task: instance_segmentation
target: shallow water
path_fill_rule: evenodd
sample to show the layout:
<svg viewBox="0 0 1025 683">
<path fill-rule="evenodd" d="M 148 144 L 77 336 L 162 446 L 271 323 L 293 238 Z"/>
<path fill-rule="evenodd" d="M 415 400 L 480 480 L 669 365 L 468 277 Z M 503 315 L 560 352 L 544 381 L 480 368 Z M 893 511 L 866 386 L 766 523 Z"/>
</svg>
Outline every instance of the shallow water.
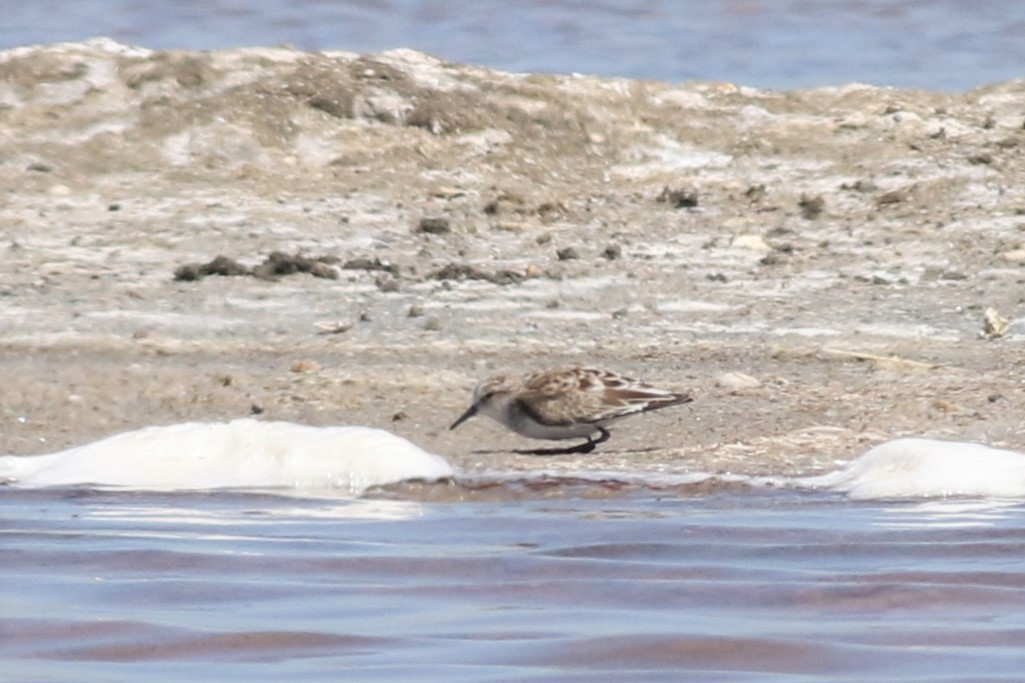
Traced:
<svg viewBox="0 0 1025 683">
<path fill-rule="evenodd" d="M 10 681 L 340 680 L 668 680 L 737 681 L 1020 681 L 1025 656 L 1025 505 L 956 499 L 908 503 L 854 502 L 835 494 L 735 487 L 622 490 L 578 481 L 564 487 L 506 484 L 487 502 L 422 502 L 459 496 L 459 487 L 441 484 L 355 500 L 305 499 L 238 493 L 157 494 L 66 489 L 0 489 L 0 669 Z"/>
<path fill-rule="evenodd" d="M 1025 76 L 1025 3 L 1003 0 L 969 4 L 959 0 L 779 0 L 613 0 L 597 3 L 557 0 L 514 3 L 485 0 L 440 3 L 435 0 L 214 0 L 170 3 L 139 0 L 40 0 L 0 3 L 0 48 L 18 45 L 81 40 L 101 35 L 158 49 L 207 49 L 288 43 L 305 50 L 336 49 L 364 52 L 410 46 L 455 61 L 477 63 L 512 71 L 573 72 L 675 81 L 689 79 L 722 80 L 759 87 L 782 89 L 861 82 L 879 85 L 957 90 Z"/>
</svg>

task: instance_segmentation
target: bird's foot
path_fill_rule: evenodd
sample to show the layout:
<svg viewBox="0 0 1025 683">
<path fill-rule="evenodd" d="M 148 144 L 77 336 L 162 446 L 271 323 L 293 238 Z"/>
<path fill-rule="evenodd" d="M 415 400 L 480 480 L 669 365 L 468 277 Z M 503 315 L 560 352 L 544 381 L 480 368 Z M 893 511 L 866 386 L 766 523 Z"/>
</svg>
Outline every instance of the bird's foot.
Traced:
<svg viewBox="0 0 1025 683">
<path fill-rule="evenodd" d="M 545 456 L 554 455 L 579 454 L 589 453 L 595 450 L 597 444 L 607 441 L 610 437 L 610 431 L 599 427 L 600 434 L 597 439 L 588 438 L 586 442 L 574 446 L 562 448 L 554 448 L 514 450 L 516 454 L 539 455 Z"/>
</svg>

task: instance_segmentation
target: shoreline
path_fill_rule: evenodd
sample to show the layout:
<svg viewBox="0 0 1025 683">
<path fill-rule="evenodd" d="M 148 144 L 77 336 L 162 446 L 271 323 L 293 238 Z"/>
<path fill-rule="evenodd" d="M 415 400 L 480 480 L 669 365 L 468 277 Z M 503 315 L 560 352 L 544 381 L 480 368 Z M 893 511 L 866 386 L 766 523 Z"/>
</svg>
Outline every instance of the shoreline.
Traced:
<svg viewBox="0 0 1025 683">
<path fill-rule="evenodd" d="M 954 94 L 854 86 L 777 93 L 736 86 L 507 73 L 441 61 L 407 49 L 364 55 L 265 48 L 208 52 L 156 52 L 96 41 L 0 52 L 0 363 L 5 385 L 0 407 L 0 454 L 46 453 L 147 425 L 259 415 L 308 424 L 360 424 L 388 429 L 466 470 L 538 467 L 537 459 L 504 452 L 531 444 L 486 422 L 452 434 L 446 429 L 482 375 L 577 363 L 601 366 L 697 395 L 687 410 L 624 422 L 607 448 L 542 467 L 798 474 L 818 473 L 880 441 L 907 435 L 974 440 L 1020 451 L 1025 445 L 1021 292 L 1025 267 L 1025 80 Z M 175 269 L 223 255 L 251 269 L 275 253 L 329 258 L 322 278 L 303 271 L 263 279 L 244 274 L 175 281 Z M 1010 323 L 1001 335 L 985 338 L 983 318 L 989 307 Z"/>
</svg>

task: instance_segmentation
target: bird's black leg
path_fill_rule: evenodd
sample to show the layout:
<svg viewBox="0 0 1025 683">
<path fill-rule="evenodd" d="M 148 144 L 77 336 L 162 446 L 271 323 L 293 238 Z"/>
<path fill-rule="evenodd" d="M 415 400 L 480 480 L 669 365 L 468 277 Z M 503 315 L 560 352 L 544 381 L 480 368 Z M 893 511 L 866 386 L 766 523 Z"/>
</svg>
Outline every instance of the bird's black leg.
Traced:
<svg viewBox="0 0 1025 683">
<path fill-rule="evenodd" d="M 539 455 L 558 455 L 571 454 L 590 453 L 595 449 L 596 445 L 607 441 L 611 435 L 609 431 L 602 427 L 598 427 L 599 435 L 597 439 L 588 438 L 586 442 L 571 447 L 561 448 L 554 448 L 523 450 L 514 450 L 513 452 L 520 454 Z"/>
</svg>

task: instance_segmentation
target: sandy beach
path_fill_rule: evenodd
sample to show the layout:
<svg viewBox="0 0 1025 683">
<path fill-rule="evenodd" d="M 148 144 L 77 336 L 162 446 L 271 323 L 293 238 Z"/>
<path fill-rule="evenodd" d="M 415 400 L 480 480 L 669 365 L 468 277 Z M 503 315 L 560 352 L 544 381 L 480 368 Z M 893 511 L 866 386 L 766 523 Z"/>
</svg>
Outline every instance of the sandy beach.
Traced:
<svg viewBox="0 0 1025 683">
<path fill-rule="evenodd" d="M 623 422 L 599 452 L 543 461 L 546 468 L 799 474 L 823 471 L 880 441 L 911 434 L 1025 449 L 1022 302 L 1025 254 L 1025 81 L 1015 81 L 954 95 L 856 85 L 795 92 L 759 91 L 728 83 L 677 83 L 504 73 L 403 50 L 371 55 L 264 48 L 215 52 L 158 52 L 99 41 L 0 51 L 0 454 L 46 453 L 140 426 L 257 415 L 309 424 L 364 424 L 392 431 L 470 471 L 538 467 L 538 459 L 508 452 L 532 444 L 482 419 L 449 433 L 478 378 L 563 364 L 594 364 L 695 394 L 694 404 Z"/>
</svg>

